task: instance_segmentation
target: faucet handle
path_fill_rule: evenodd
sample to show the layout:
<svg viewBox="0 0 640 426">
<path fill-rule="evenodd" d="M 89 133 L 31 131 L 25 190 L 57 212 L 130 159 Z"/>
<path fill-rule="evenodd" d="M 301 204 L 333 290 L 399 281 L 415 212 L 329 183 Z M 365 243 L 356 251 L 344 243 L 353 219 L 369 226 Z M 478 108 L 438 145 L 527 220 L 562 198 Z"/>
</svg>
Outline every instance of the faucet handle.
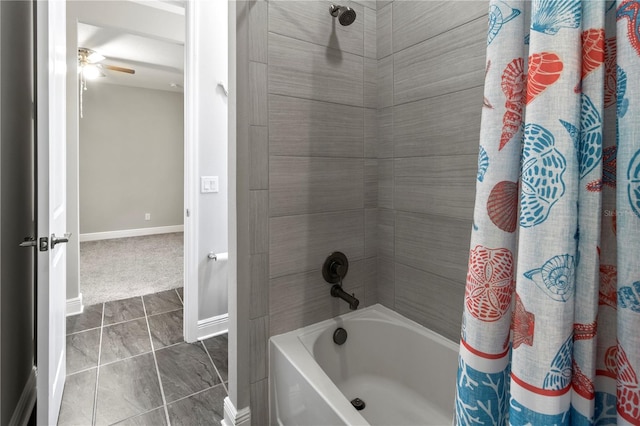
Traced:
<svg viewBox="0 0 640 426">
<path fill-rule="evenodd" d="M 328 256 L 323 265 L 322 272 L 325 281 L 331 284 L 339 283 L 341 284 L 348 271 L 348 267 L 349 263 L 346 256 L 341 252 L 334 252 Z"/>
</svg>

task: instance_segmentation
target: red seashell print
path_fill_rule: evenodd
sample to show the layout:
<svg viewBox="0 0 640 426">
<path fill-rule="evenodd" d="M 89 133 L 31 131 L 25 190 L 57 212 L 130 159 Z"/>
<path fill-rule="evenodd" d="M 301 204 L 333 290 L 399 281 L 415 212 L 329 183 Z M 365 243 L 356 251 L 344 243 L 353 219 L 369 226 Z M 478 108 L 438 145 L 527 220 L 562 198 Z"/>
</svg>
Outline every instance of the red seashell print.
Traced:
<svg viewBox="0 0 640 426">
<path fill-rule="evenodd" d="M 579 340 L 587 340 L 592 339 L 596 336 L 597 328 L 597 322 L 593 322 L 592 324 L 587 324 L 574 323 L 574 335 L 573 337 L 574 341 Z"/>
<path fill-rule="evenodd" d="M 529 63 L 527 83 L 527 89 L 526 104 L 530 103 L 541 93 L 548 87 L 553 84 L 558 80 L 563 69 L 563 64 L 558 55 L 552 52 L 541 52 L 529 56 Z"/>
<path fill-rule="evenodd" d="M 604 362 L 606 369 L 612 377 L 617 377 L 617 370 L 618 372 L 617 363 L 617 355 L 618 349 L 617 344 L 616 346 L 612 346 L 608 348 L 605 352 L 604 358 Z"/>
<path fill-rule="evenodd" d="M 603 184 L 602 179 L 598 179 L 588 183 L 586 186 L 586 190 L 590 192 L 601 192 Z"/>
<path fill-rule="evenodd" d="M 506 232 L 512 233 L 516 230 L 518 222 L 518 185 L 516 182 L 502 181 L 496 184 L 491 191 L 487 201 L 487 213 L 492 222 L 500 229 Z"/>
<path fill-rule="evenodd" d="M 616 106 L 617 92 L 617 42 L 616 37 L 606 39 L 605 44 L 605 70 L 604 93 L 604 107 Z"/>
<path fill-rule="evenodd" d="M 636 0 L 623 0 L 617 10 L 616 16 L 618 21 L 625 18 L 627 19 L 627 33 L 630 45 L 631 45 L 640 57 L 640 1 Z"/>
<path fill-rule="evenodd" d="M 605 31 L 601 27 L 600 29 L 589 29 L 582 32 L 582 69 L 581 80 L 583 80 L 593 71 L 603 64 L 605 55 L 604 50 Z M 578 89 L 580 84 L 575 88 Z"/>
<path fill-rule="evenodd" d="M 615 265 L 601 264 L 599 270 L 600 270 L 599 305 L 605 305 L 617 309 L 617 269 Z"/>
<path fill-rule="evenodd" d="M 589 400 L 594 399 L 595 395 L 594 385 L 592 381 L 583 373 L 574 359 L 572 366 L 572 386 L 575 392 L 584 398 Z"/>
<path fill-rule="evenodd" d="M 520 130 L 522 123 L 522 114 L 524 106 L 524 100 L 526 89 L 526 76 L 524 73 L 524 62 L 523 58 L 514 58 L 507 66 L 502 73 L 501 87 L 506 97 L 505 107 L 506 111 L 503 117 L 503 125 L 499 148 L 500 151 L 513 137 Z"/>
<path fill-rule="evenodd" d="M 465 293 L 465 303 L 469 313 L 476 319 L 486 322 L 494 322 L 502 318 L 509 309 L 513 292 L 514 272 L 514 264 L 512 252 L 505 248 L 492 249 L 478 245 L 470 251 L 469 263 Z"/>
<path fill-rule="evenodd" d="M 526 310 L 518 294 L 515 294 L 516 300 L 515 308 L 512 320 L 511 328 L 513 332 L 513 349 L 517 349 L 521 344 L 525 344 L 529 346 L 533 346 L 535 323 L 535 315 L 527 311 Z"/>
<path fill-rule="evenodd" d="M 631 365 L 623 348 L 618 341 L 617 352 L 617 395 L 618 399 L 617 404 L 617 411 L 623 418 L 633 424 L 640 424 L 640 388 L 636 373 Z"/>
</svg>

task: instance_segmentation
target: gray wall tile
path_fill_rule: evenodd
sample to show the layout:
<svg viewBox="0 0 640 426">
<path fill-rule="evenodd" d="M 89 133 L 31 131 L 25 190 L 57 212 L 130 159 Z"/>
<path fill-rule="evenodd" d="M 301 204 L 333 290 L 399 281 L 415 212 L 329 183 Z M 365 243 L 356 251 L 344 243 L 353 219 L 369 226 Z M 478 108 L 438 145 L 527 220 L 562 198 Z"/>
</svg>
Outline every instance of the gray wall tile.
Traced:
<svg viewBox="0 0 640 426">
<path fill-rule="evenodd" d="M 368 58 L 364 58 L 364 106 L 367 108 L 377 108 L 378 100 L 378 90 L 377 86 L 378 72 L 378 60 Z"/>
<path fill-rule="evenodd" d="M 364 306 L 370 306 L 374 304 L 378 303 L 378 288 L 377 283 L 378 273 L 377 268 L 378 260 L 375 256 L 371 258 L 365 259 L 364 276 Z"/>
<path fill-rule="evenodd" d="M 378 158 L 389 158 L 393 157 L 394 148 L 393 144 L 394 140 L 393 127 L 393 108 L 389 107 L 388 108 L 378 109 L 377 118 L 378 119 L 377 150 Z"/>
<path fill-rule="evenodd" d="M 373 209 L 365 209 L 365 258 L 369 258 L 377 256 L 377 239 L 378 227 L 378 212 L 375 208 Z"/>
<path fill-rule="evenodd" d="M 269 33 L 269 59 L 268 86 L 271 93 L 357 106 L 363 106 L 363 57 L 274 34 Z"/>
<path fill-rule="evenodd" d="M 251 98 L 250 123 L 252 125 L 267 125 L 268 116 L 267 115 L 267 65 L 262 63 L 254 62 L 249 62 L 249 78 L 250 90 L 253 95 Z"/>
<path fill-rule="evenodd" d="M 269 1 L 269 31 L 271 32 L 323 46 L 362 56 L 364 52 L 364 41 L 365 14 L 363 5 L 352 3 L 348 5 L 356 11 L 357 18 L 354 23 L 346 27 L 339 24 L 329 13 L 330 1 Z"/>
<path fill-rule="evenodd" d="M 382 108 L 392 106 L 394 101 L 393 93 L 394 87 L 394 71 L 393 56 L 389 56 L 382 59 L 378 60 L 377 77 L 377 92 L 378 96 L 377 107 Z"/>
<path fill-rule="evenodd" d="M 379 209 L 378 211 L 377 252 L 378 257 L 390 260 L 394 259 L 395 253 L 395 211 L 387 209 Z"/>
<path fill-rule="evenodd" d="M 380 208 L 391 209 L 393 208 L 393 159 L 380 159 L 378 162 L 378 205 Z"/>
<path fill-rule="evenodd" d="M 394 101 L 395 105 L 436 96 L 477 86 L 483 84 L 485 69 L 486 33 L 486 18 L 482 17 L 406 49 L 394 55 Z"/>
<path fill-rule="evenodd" d="M 364 255 L 364 211 L 360 209 L 351 211 L 280 217 L 270 218 L 269 225 L 271 238 L 269 247 L 270 259 L 270 277 L 277 277 L 294 273 L 312 270 L 320 267 L 328 254 L 334 251 L 343 251 L 351 261 L 362 259 Z"/>
<path fill-rule="evenodd" d="M 269 412 L 268 383 L 268 379 L 263 379 L 250 385 L 250 403 L 251 419 L 254 424 L 259 425 L 265 425 L 269 424 Z"/>
<path fill-rule="evenodd" d="M 270 321 L 271 335 L 278 334 L 321 321 L 349 311 L 347 303 L 330 295 L 331 285 L 324 280 L 320 269 L 329 250 L 324 256 L 319 256 L 317 268 L 311 271 L 270 279 Z M 354 260 L 345 252 L 350 261 L 348 273 L 342 283 L 346 292 L 353 293 L 363 302 L 364 298 L 364 260 Z"/>
<path fill-rule="evenodd" d="M 439 215 L 466 220 L 473 220 L 473 208 L 475 200 L 475 188 L 477 164 L 477 155 L 458 155 L 452 156 L 418 157 L 396 159 L 394 163 L 394 207 L 399 210 Z"/>
<path fill-rule="evenodd" d="M 250 382 L 253 383 L 258 381 L 267 377 L 268 371 L 268 357 L 269 319 L 266 315 L 250 321 L 250 361 L 251 367 Z"/>
<path fill-rule="evenodd" d="M 268 55 L 267 37 L 268 29 L 268 5 L 267 1 L 261 0 L 250 2 L 249 5 L 249 60 L 257 62 L 267 63 Z"/>
<path fill-rule="evenodd" d="M 368 8 L 373 11 L 375 11 L 377 7 L 377 5 L 376 0 L 353 0 L 350 2 L 355 3 L 356 3 L 364 6 Z"/>
<path fill-rule="evenodd" d="M 365 8 L 364 13 L 364 56 L 368 58 L 377 59 L 377 42 L 376 31 L 377 27 L 376 18 L 377 13 L 376 13 L 375 9 Z"/>
<path fill-rule="evenodd" d="M 268 313 L 268 305 L 269 301 L 268 290 L 269 264 L 268 257 L 269 259 L 268 253 L 250 255 L 251 278 L 251 290 L 250 313 L 250 318 L 252 319 L 269 314 Z"/>
<path fill-rule="evenodd" d="M 332 157 L 361 157 L 363 150 L 364 117 L 362 108 L 284 96 L 269 95 L 269 149 L 271 155 L 327 156 Z"/>
<path fill-rule="evenodd" d="M 457 282 L 426 272 L 400 264 L 396 264 L 395 295 L 395 307 L 398 312 L 455 342 L 459 341 L 465 289 L 464 283 Z"/>
<path fill-rule="evenodd" d="M 368 108 L 364 110 L 364 154 L 365 158 L 377 158 L 377 135 L 378 131 L 377 116 L 377 110 Z"/>
<path fill-rule="evenodd" d="M 426 215 L 402 212 L 398 212 L 396 216 L 395 237 L 395 262 L 440 275 L 456 282 L 464 283 L 466 279 L 471 221 L 433 215 Z"/>
<path fill-rule="evenodd" d="M 408 47 L 433 37 L 475 19 L 486 15 L 488 11 L 488 1 L 398 1 L 393 3 L 393 51 L 398 52 Z"/>
<path fill-rule="evenodd" d="M 263 253 L 269 251 L 269 234 L 268 219 L 269 197 L 269 191 L 263 190 L 251 190 L 249 198 L 249 213 L 250 221 L 249 225 L 250 239 L 250 254 Z"/>
<path fill-rule="evenodd" d="M 396 157 L 469 154 L 477 155 L 483 92 L 483 86 L 472 88 L 394 107 L 393 118 L 393 140 Z"/>
<path fill-rule="evenodd" d="M 314 213 L 364 208 L 364 160 L 352 158 L 300 157 L 274 157 L 270 158 L 270 216 L 281 216 L 308 213 Z"/>
<path fill-rule="evenodd" d="M 391 3 L 392 3 L 393 0 L 378 0 L 376 1 L 377 7 L 377 9 L 380 9 L 385 6 Z"/>
<path fill-rule="evenodd" d="M 364 208 L 376 208 L 378 205 L 378 160 L 374 159 L 366 159 L 364 165 Z"/>
<path fill-rule="evenodd" d="M 249 133 L 249 155 L 250 169 L 249 173 L 250 185 L 250 189 L 268 189 L 269 185 L 268 177 L 269 167 L 269 143 L 268 136 L 269 130 L 267 126 L 250 126 Z"/>
<path fill-rule="evenodd" d="M 383 58 L 392 54 L 392 6 L 389 2 L 389 4 L 382 6 L 378 3 L 377 18 L 377 35 L 376 33 L 377 41 L 377 58 Z"/>
<path fill-rule="evenodd" d="M 393 259 L 378 258 L 377 267 L 377 291 L 378 303 L 388 307 L 393 310 L 395 306 L 395 271 Z"/>
</svg>

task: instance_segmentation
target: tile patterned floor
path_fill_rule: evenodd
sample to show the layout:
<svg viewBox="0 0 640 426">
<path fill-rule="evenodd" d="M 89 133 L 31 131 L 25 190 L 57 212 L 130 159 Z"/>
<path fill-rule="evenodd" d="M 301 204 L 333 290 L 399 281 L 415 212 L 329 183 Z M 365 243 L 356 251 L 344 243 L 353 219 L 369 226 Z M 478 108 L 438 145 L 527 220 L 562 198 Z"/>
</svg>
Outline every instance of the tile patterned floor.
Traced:
<svg viewBox="0 0 640 426">
<path fill-rule="evenodd" d="M 228 344 L 226 334 L 193 344 L 185 343 L 182 336 L 182 288 L 85 307 L 83 314 L 67 318 L 67 375 L 58 425 L 191 425 L 218 425 L 223 417 L 223 400 L 227 395 Z"/>
</svg>

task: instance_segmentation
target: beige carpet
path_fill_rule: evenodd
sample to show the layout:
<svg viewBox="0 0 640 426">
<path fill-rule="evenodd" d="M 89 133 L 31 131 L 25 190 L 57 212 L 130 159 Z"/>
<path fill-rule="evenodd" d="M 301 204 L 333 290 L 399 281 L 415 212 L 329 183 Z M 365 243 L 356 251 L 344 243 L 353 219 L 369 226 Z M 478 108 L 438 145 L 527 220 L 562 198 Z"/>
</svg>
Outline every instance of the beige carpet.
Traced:
<svg viewBox="0 0 640 426">
<path fill-rule="evenodd" d="M 144 295 L 183 286 L 183 232 L 157 235 L 85 242 L 80 243 L 80 291 L 83 296 L 83 304 L 87 306 L 92 304 Z"/>
</svg>

